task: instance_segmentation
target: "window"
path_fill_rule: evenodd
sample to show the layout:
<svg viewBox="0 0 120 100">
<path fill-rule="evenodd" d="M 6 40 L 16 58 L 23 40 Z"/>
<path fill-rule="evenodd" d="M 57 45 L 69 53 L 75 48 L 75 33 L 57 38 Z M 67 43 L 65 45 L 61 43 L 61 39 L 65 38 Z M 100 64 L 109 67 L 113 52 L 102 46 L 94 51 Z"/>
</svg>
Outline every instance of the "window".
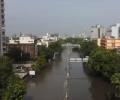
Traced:
<svg viewBox="0 0 120 100">
<path fill-rule="evenodd" d="M 5 32 L 3 30 L 2 35 L 5 35 Z"/>
<path fill-rule="evenodd" d="M 5 23 L 5 21 L 2 21 L 2 25 L 6 24 Z"/>
<path fill-rule="evenodd" d="M 4 19 L 4 15 L 1 15 L 1 18 Z"/>
<path fill-rule="evenodd" d="M 120 26 L 119 28 L 119 38 L 120 36 Z"/>
<path fill-rule="evenodd" d="M 4 13 L 4 9 L 1 9 L 1 13 Z"/>
<path fill-rule="evenodd" d="M 3 46 L 6 46 L 5 42 L 4 41 Z"/>
</svg>

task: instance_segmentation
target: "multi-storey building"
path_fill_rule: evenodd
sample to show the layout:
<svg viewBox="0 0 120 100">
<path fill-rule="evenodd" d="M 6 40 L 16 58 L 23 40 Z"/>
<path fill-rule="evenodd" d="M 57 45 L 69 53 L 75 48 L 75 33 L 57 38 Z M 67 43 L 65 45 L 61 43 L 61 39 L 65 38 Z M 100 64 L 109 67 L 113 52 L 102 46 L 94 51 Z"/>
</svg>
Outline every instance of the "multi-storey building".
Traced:
<svg viewBox="0 0 120 100">
<path fill-rule="evenodd" d="M 5 20 L 4 7 L 4 0 L 0 0 L 0 56 L 3 56 L 6 51 L 6 46 L 4 45 L 6 45 L 5 41 L 6 43 L 5 34 Z"/>
<path fill-rule="evenodd" d="M 42 37 L 42 38 L 37 41 L 37 45 L 45 45 L 47 47 L 52 43 L 58 41 L 58 34 L 52 34 L 46 33 L 48 34 Z"/>
<path fill-rule="evenodd" d="M 100 25 L 95 25 L 97 26 L 92 26 L 91 29 L 91 37 L 90 35 L 91 39 L 103 38 L 101 37 L 105 36 L 106 32 L 106 28 Z"/>
<path fill-rule="evenodd" d="M 120 24 L 115 24 L 117 25 L 113 25 L 111 28 L 111 36 L 112 36 L 117 39 L 120 38 Z"/>
<path fill-rule="evenodd" d="M 108 49 L 120 49 L 120 39 L 110 38 L 101 38 L 103 39 L 98 39 L 98 46 Z"/>
<path fill-rule="evenodd" d="M 23 52 L 29 56 L 31 58 L 35 57 L 36 55 L 37 57 L 37 49 L 35 43 L 35 37 L 31 36 L 25 36 L 23 35 L 19 37 L 13 37 L 9 39 L 9 42 L 7 46 L 8 46 L 8 50 L 11 49 L 18 48 Z"/>
</svg>

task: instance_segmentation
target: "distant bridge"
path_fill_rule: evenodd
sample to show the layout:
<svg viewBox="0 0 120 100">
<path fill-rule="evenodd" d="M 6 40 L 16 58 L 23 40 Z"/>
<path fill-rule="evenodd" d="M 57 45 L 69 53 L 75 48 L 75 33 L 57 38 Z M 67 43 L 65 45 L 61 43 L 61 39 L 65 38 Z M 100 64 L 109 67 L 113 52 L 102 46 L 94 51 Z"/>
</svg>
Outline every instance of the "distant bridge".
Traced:
<svg viewBox="0 0 120 100">
<path fill-rule="evenodd" d="M 80 49 L 80 44 L 72 44 L 68 43 L 66 44 L 62 44 L 62 47 L 79 47 Z"/>
</svg>

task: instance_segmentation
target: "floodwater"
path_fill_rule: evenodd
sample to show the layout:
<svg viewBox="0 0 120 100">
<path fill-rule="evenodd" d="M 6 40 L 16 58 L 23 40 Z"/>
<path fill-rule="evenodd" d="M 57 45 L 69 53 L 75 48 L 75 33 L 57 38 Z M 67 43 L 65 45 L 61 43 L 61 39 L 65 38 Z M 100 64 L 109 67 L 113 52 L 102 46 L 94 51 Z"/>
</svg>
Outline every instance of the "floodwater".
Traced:
<svg viewBox="0 0 120 100">
<path fill-rule="evenodd" d="M 68 58 L 70 57 L 74 58 L 79 57 L 79 54 L 75 52 L 72 52 L 71 48 L 66 48 L 61 55 L 61 57 L 56 58 L 52 65 L 47 66 L 46 68 L 41 71 L 41 73 L 33 78 L 29 78 L 27 81 L 27 92 L 25 96 L 25 100 L 107 100 L 106 98 L 106 94 L 110 88 L 110 85 L 106 82 L 101 79 L 89 76 L 90 75 L 87 75 L 81 62 L 76 62 L 68 63 Z M 66 93 L 65 80 L 66 82 L 66 68 L 69 64 L 70 72 L 70 77 L 68 81 L 68 85 L 67 88 L 68 99 L 65 99 Z"/>
</svg>

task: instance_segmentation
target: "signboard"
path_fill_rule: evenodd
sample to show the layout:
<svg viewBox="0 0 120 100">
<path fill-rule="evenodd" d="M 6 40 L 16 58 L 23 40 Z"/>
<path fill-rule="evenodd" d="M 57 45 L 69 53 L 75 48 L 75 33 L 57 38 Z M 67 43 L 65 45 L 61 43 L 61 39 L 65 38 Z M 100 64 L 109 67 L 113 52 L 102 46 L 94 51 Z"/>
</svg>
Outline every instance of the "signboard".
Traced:
<svg viewBox="0 0 120 100">
<path fill-rule="evenodd" d="M 35 75 L 35 71 L 31 70 L 33 71 L 29 71 L 29 75 L 33 75 L 34 76 Z"/>
</svg>

